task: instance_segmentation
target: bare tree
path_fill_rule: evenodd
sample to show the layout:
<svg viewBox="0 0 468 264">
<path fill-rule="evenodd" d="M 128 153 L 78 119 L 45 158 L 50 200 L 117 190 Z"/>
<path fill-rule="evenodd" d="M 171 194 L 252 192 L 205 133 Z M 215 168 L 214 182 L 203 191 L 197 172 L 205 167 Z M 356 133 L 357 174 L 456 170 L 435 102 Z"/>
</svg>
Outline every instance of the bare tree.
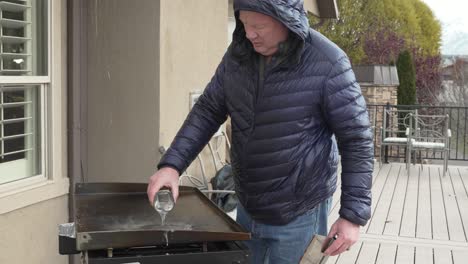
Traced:
<svg viewBox="0 0 468 264">
<path fill-rule="evenodd" d="M 439 102 L 447 105 L 456 106 L 468 106 L 468 84 L 467 80 L 468 74 L 468 59 L 460 57 L 453 57 L 450 64 L 442 69 L 442 90 L 438 97 Z"/>
</svg>

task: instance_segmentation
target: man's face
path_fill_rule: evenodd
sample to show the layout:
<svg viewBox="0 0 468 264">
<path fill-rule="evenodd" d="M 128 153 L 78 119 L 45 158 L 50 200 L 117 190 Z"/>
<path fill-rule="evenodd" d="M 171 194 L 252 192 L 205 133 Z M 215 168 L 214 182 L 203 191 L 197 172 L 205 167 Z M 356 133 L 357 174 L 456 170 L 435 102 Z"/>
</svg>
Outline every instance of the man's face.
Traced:
<svg viewBox="0 0 468 264">
<path fill-rule="evenodd" d="M 280 43 L 286 40 L 288 35 L 288 29 L 280 22 L 269 16 L 260 13 L 249 11 L 240 11 L 239 16 L 240 21 L 243 23 L 245 30 L 246 34 L 246 38 L 251 42 L 256 52 L 263 55 L 268 57 L 272 55 L 277 52 L 279 43 Z"/>
</svg>

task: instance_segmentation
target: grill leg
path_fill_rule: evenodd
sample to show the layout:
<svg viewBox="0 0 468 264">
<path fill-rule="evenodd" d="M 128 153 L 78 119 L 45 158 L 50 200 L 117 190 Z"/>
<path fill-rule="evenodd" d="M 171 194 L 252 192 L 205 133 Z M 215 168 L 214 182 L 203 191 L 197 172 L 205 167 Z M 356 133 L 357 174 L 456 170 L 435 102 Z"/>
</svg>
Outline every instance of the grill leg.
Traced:
<svg viewBox="0 0 468 264">
<path fill-rule="evenodd" d="M 88 256 L 88 252 L 86 251 L 82 253 L 81 256 L 81 264 L 87 264 L 89 263 Z"/>
</svg>

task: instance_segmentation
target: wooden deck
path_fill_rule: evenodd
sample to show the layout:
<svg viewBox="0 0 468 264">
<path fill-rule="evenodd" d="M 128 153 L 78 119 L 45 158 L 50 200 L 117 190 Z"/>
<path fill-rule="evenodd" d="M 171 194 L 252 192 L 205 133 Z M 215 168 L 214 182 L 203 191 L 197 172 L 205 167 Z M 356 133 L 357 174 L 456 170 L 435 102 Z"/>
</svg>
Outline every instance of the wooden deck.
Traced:
<svg viewBox="0 0 468 264">
<path fill-rule="evenodd" d="M 361 229 L 360 241 L 353 246 L 350 250 L 340 255 L 329 259 L 327 264 L 370 264 L 374 263 L 423 264 L 468 264 L 468 167 L 449 166 L 449 174 L 442 178 L 442 165 L 411 165 L 409 178 L 404 164 L 396 163 L 385 164 L 380 168 L 376 162 L 373 178 L 372 195 L 372 217 L 366 226 Z M 330 226 L 338 216 L 340 191 L 338 190 L 333 197 L 334 201 L 330 217 Z"/>
</svg>

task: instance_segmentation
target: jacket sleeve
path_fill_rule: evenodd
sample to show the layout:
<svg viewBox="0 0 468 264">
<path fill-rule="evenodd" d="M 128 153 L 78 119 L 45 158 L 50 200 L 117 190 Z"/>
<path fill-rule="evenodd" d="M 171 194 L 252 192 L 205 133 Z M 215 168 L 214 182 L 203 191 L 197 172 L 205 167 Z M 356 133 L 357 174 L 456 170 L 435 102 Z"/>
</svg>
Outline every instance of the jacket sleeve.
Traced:
<svg viewBox="0 0 468 264">
<path fill-rule="evenodd" d="M 196 157 L 227 118 L 227 110 L 225 105 L 223 83 L 225 68 L 224 58 L 216 70 L 215 74 L 194 106 L 188 115 L 182 126 L 166 152 L 161 159 L 158 165 L 158 169 L 165 167 L 172 167 L 182 174 Z"/>
<path fill-rule="evenodd" d="M 374 153 L 373 136 L 369 121 L 366 104 L 359 85 L 351 68 L 351 64 L 346 56 L 344 56 L 334 63 L 326 81 L 324 93 L 323 94 L 324 98 L 327 123 L 337 138 L 338 146 L 341 153 L 341 164 L 342 168 L 341 183 L 341 207 L 339 213 L 341 217 L 357 224 L 364 226 L 370 218 L 371 214 L 371 191 Z"/>
</svg>

